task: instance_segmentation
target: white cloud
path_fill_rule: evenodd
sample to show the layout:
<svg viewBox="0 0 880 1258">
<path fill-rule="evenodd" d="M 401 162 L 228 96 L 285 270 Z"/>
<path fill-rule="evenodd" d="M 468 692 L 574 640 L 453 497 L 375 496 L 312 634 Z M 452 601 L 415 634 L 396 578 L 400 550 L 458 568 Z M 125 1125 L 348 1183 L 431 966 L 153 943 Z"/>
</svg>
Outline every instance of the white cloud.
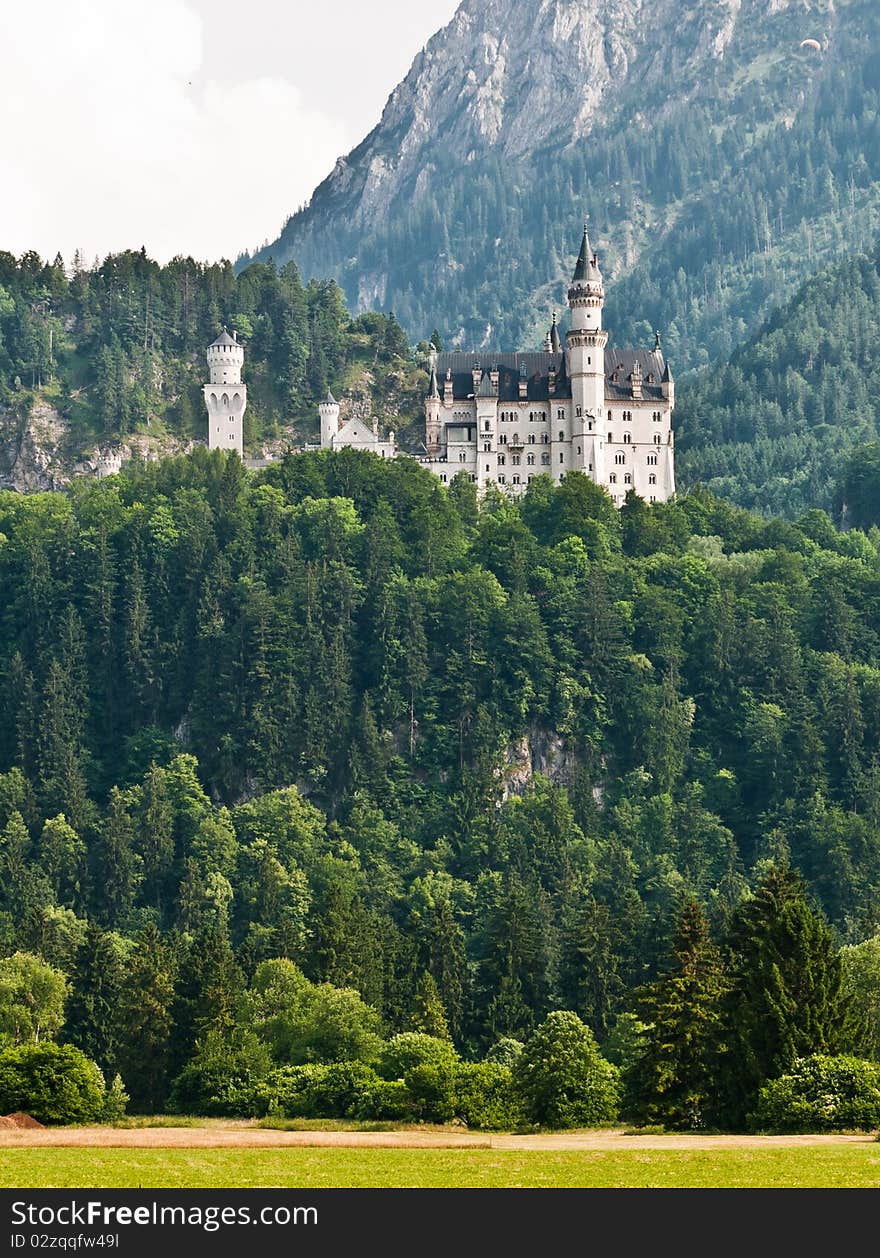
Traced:
<svg viewBox="0 0 880 1258">
<path fill-rule="evenodd" d="M 0 248 L 17 253 L 33 247 L 50 258 L 59 249 L 69 262 L 77 247 L 88 257 L 142 245 L 161 261 L 180 253 L 207 259 L 231 256 L 276 234 L 287 215 L 304 201 L 354 139 L 342 121 L 331 119 L 305 101 L 295 86 L 277 77 L 228 82 L 203 78 L 203 21 L 184 0 L 31 0 L 5 0 L 0 25 L 3 66 L 0 78 L 0 114 L 5 120 L 0 154 Z M 235 57 L 235 25 L 229 24 L 229 56 Z"/>
</svg>

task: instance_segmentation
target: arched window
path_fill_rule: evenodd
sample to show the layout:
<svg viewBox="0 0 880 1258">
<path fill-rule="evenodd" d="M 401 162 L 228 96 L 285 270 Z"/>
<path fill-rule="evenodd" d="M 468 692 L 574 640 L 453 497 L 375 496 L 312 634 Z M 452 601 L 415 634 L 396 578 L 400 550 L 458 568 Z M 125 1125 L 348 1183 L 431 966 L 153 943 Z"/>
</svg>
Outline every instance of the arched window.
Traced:
<svg viewBox="0 0 880 1258">
<path fill-rule="evenodd" d="M 620 465 L 624 465 L 626 461 L 626 457 L 624 453 L 619 452 L 615 454 L 615 464 Z"/>
<path fill-rule="evenodd" d="M 653 438 L 654 444 L 658 445 L 661 444 L 661 434 L 655 433 Z"/>
<path fill-rule="evenodd" d="M 648 479 L 649 481 L 649 485 L 657 485 L 657 478 L 656 474 L 650 474 Z"/>
<path fill-rule="evenodd" d="M 528 437 L 528 443 L 532 445 L 536 443 L 536 436 L 534 433 L 530 433 Z"/>
<path fill-rule="evenodd" d="M 624 444 L 632 444 L 632 433 L 626 432 L 623 437 Z"/>
<path fill-rule="evenodd" d="M 559 431 L 558 438 L 559 441 L 562 442 L 565 440 L 565 435 L 563 431 Z"/>
</svg>

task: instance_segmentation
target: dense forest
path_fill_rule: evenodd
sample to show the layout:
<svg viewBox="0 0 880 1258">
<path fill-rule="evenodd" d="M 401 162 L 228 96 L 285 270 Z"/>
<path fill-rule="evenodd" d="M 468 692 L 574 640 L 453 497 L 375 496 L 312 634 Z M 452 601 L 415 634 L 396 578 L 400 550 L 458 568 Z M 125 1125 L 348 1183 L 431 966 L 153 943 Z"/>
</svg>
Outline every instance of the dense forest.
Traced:
<svg viewBox="0 0 880 1258">
<path fill-rule="evenodd" d="M 862 448 L 880 436 L 880 356 L 877 337 L 880 326 L 880 251 L 870 255 L 848 260 L 817 272 L 788 304 L 776 311 L 764 327 L 728 360 L 690 375 L 680 392 L 675 415 L 678 475 L 684 485 L 702 484 L 714 493 L 766 514 L 794 517 L 815 506 L 841 516 L 846 495 L 840 489 L 841 476 L 852 460 L 854 475 L 865 455 Z M 862 524 L 875 522 L 869 511 L 861 510 L 843 521 Z"/>
<path fill-rule="evenodd" d="M 223 326 L 235 330 L 246 347 L 245 377 L 249 386 L 249 404 L 245 419 L 245 442 L 250 451 L 285 432 L 302 440 L 317 438 L 317 403 L 330 388 L 359 395 L 380 414 L 395 413 L 403 400 L 411 404 L 421 388 L 422 374 L 411 358 L 408 342 L 393 315 L 368 314 L 353 322 L 335 282 L 313 281 L 304 286 L 293 263 L 278 271 L 271 265 L 256 264 L 237 276 L 229 263 L 203 264 L 180 257 L 161 267 L 142 251 L 112 255 L 88 269 L 77 256 L 69 273 L 60 257 L 50 264 L 32 252 L 16 258 L 0 252 L 0 407 L 24 423 L 38 397 L 52 401 L 68 424 L 68 460 L 73 464 L 96 441 L 117 445 L 135 431 L 182 440 L 204 439 L 205 423 L 201 387 L 206 381 L 205 349 Z"/>
<path fill-rule="evenodd" d="M 199 450 L 184 458 L 132 465 L 102 484 L 79 480 L 64 494 L 0 497 L 0 954 L 62 973 L 70 986 L 61 1036 L 121 1078 L 141 1108 L 205 1106 L 206 1084 L 236 1052 L 239 1075 L 263 1079 L 272 1060 L 289 1070 L 343 1057 L 371 1061 L 394 1033 L 444 1039 L 469 1061 L 494 1052 L 500 1070 L 508 1041 L 573 1035 L 566 1011 L 613 1058 L 629 1034 L 663 1022 L 638 1003 L 657 999 L 672 957 L 699 955 L 700 991 L 725 991 L 734 1024 L 744 1033 L 745 955 L 779 976 L 778 938 L 802 938 L 820 1010 L 799 994 L 786 1018 L 809 1006 L 806 1038 L 787 1028 L 774 1061 L 862 1046 L 865 1030 L 846 1032 L 838 950 L 872 949 L 880 921 L 880 533 L 837 532 L 821 511 L 770 522 L 701 492 L 653 508 L 631 495 L 621 511 L 585 477 L 535 478 L 520 504 L 490 494 L 481 504 L 463 477 L 447 489 L 411 461 L 384 462 L 354 451 L 293 455 L 255 475 L 233 457 Z M 728 1080 L 728 1121 L 741 1122 L 762 1078 L 760 1056 L 752 1078 Z M 716 948 L 732 948 L 722 983 Z M 396 1057 L 385 1078 L 405 1072 Z"/>
</svg>

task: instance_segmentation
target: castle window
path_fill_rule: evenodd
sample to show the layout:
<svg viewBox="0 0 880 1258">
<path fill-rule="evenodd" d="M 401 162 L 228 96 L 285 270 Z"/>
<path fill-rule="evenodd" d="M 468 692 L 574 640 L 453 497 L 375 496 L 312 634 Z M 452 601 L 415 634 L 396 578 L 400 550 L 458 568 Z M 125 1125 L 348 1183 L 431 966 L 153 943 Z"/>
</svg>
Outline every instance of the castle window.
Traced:
<svg viewBox="0 0 880 1258">
<path fill-rule="evenodd" d="M 527 463 L 530 467 L 535 465 L 535 458 L 534 454 L 529 454 L 527 457 Z"/>
<path fill-rule="evenodd" d="M 657 478 L 656 474 L 650 474 L 648 479 L 650 485 L 657 485 Z"/>
<path fill-rule="evenodd" d="M 580 455 L 582 453 L 582 449 L 580 445 L 579 447 L 578 445 L 577 450 L 578 455 Z"/>
<path fill-rule="evenodd" d="M 484 445 L 484 452 L 490 452 L 491 450 L 491 443 L 489 442 L 485 442 Z"/>
<path fill-rule="evenodd" d="M 530 433 L 528 437 L 528 443 L 532 445 L 536 443 L 536 436 L 534 433 Z"/>
<path fill-rule="evenodd" d="M 662 422 L 662 412 L 654 412 L 652 417 L 654 422 Z"/>
<path fill-rule="evenodd" d="M 485 469 L 486 473 L 489 473 L 491 469 L 489 464 L 485 464 Z"/>
<path fill-rule="evenodd" d="M 632 422 L 633 416 L 632 412 L 624 411 L 623 414 L 623 418 L 624 422 Z"/>
<path fill-rule="evenodd" d="M 646 461 L 649 466 L 656 466 L 658 462 L 658 456 L 655 452 L 647 455 Z"/>
<path fill-rule="evenodd" d="M 661 444 L 661 434 L 655 433 L 653 438 L 654 444 L 658 445 Z"/>
<path fill-rule="evenodd" d="M 500 474 L 497 479 L 500 484 L 505 484 L 506 482 L 506 477 L 504 474 Z"/>
<path fill-rule="evenodd" d="M 518 432 L 514 432 L 512 438 L 512 442 L 514 445 L 519 444 L 519 436 Z"/>
<path fill-rule="evenodd" d="M 475 483 L 477 479 L 476 474 L 473 473 L 469 475 L 472 483 Z"/>
<path fill-rule="evenodd" d="M 564 409 L 557 409 L 557 420 L 565 420 L 565 413 Z"/>
<path fill-rule="evenodd" d="M 521 466 L 521 455 L 513 455 L 512 458 L 512 464 L 515 466 Z"/>
<path fill-rule="evenodd" d="M 629 472 L 624 475 L 624 483 L 631 485 L 632 483 L 632 476 Z"/>
<path fill-rule="evenodd" d="M 441 473 L 440 476 L 441 483 L 447 483 L 447 476 L 445 473 Z"/>
<path fill-rule="evenodd" d="M 609 443 L 613 443 L 614 438 L 613 437 L 613 433 L 609 431 L 608 436 L 608 441 Z"/>
<path fill-rule="evenodd" d="M 565 435 L 563 431 L 560 431 L 558 435 L 558 440 L 562 443 L 565 439 Z"/>
<path fill-rule="evenodd" d="M 617 478 L 615 473 L 611 473 L 609 476 L 609 484 L 617 484 Z"/>
<path fill-rule="evenodd" d="M 517 485 L 521 484 L 520 476 L 518 475 L 514 475 L 513 478 L 513 483 Z"/>
<path fill-rule="evenodd" d="M 499 437 L 499 445 L 506 445 L 508 439 L 506 434 L 501 434 Z"/>
<path fill-rule="evenodd" d="M 466 462 L 466 457 L 467 459 L 466 453 L 463 451 L 459 453 L 459 461 L 462 463 Z"/>
<path fill-rule="evenodd" d="M 541 444 L 547 444 L 549 439 L 547 432 L 541 432 Z"/>
<path fill-rule="evenodd" d="M 559 461 L 561 464 L 564 463 L 564 453 L 560 451 L 559 457 Z"/>
<path fill-rule="evenodd" d="M 612 412 L 609 410 L 607 414 L 608 416 L 608 423 L 610 424 L 612 421 Z"/>
<path fill-rule="evenodd" d="M 576 417 L 580 418 L 581 416 L 582 418 L 582 407 L 578 406 L 577 408 L 576 406 Z"/>
<path fill-rule="evenodd" d="M 484 432 L 491 432 L 491 422 L 487 420 L 484 424 Z"/>
<path fill-rule="evenodd" d="M 623 437 L 624 444 L 632 444 L 632 433 L 626 432 Z"/>
<path fill-rule="evenodd" d="M 592 432 L 593 430 L 594 421 L 591 418 L 588 422 L 588 430 Z"/>
<path fill-rule="evenodd" d="M 626 457 L 624 453 L 620 452 L 615 454 L 615 465 L 625 465 Z"/>
<path fill-rule="evenodd" d="M 542 465 L 549 465 L 550 461 L 550 455 L 546 453 L 541 456 L 542 461 Z"/>
</svg>

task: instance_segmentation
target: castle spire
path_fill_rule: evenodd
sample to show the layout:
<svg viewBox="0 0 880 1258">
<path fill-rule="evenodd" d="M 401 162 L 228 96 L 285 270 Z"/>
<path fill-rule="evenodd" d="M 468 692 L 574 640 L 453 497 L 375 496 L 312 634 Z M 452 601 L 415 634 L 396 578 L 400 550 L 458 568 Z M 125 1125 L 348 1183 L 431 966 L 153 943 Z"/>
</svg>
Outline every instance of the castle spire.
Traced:
<svg viewBox="0 0 880 1258">
<path fill-rule="evenodd" d="M 588 275 L 589 268 L 593 255 L 588 232 L 588 220 L 585 218 L 583 237 L 581 248 L 573 278 L 574 282 L 586 279 Z"/>
<path fill-rule="evenodd" d="M 554 311 L 550 336 L 551 351 L 558 354 L 562 351 L 562 346 L 557 323 L 557 315 Z"/>
</svg>

